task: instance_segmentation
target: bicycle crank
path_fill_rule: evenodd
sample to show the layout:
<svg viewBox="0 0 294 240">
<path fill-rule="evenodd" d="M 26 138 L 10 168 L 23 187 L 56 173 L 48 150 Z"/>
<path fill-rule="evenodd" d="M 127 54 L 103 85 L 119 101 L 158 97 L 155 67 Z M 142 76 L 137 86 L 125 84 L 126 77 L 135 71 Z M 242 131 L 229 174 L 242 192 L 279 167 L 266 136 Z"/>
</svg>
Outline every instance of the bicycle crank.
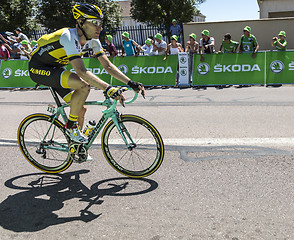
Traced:
<svg viewBox="0 0 294 240">
<path fill-rule="evenodd" d="M 88 152 L 86 148 L 85 148 L 83 144 L 77 143 L 75 142 L 71 144 L 69 148 L 69 153 L 70 151 L 71 156 L 75 162 L 80 163 L 84 162 L 86 161 L 88 156 Z"/>
</svg>

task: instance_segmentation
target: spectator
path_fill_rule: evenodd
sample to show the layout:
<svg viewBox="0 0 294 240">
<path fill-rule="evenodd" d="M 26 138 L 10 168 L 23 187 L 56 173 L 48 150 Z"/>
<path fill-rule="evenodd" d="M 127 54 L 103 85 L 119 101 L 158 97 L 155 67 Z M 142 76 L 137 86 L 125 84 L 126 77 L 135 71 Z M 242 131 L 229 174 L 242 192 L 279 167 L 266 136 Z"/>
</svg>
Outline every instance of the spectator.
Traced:
<svg viewBox="0 0 294 240">
<path fill-rule="evenodd" d="M 30 46 L 31 44 L 31 48 L 33 48 L 37 45 L 37 41 L 33 40 L 32 42 L 31 40 Z"/>
<path fill-rule="evenodd" d="M 157 53 L 153 52 L 152 39 L 148 38 L 147 38 L 144 45 L 143 44 L 142 48 L 144 52 L 144 55 L 151 56 L 149 55 L 154 55 Z"/>
<path fill-rule="evenodd" d="M 8 50 L 4 45 L 4 41 L 2 40 L 0 40 L 0 59 L 5 61 L 9 59 L 10 58 L 10 54 Z"/>
<path fill-rule="evenodd" d="M 5 43 L 7 43 L 7 40 L 2 36 L 4 35 L 0 34 L 0 40 L 1 40 Z"/>
<path fill-rule="evenodd" d="M 237 49 L 239 45 L 239 43 L 235 41 L 231 40 L 231 36 L 230 33 L 226 33 L 228 34 L 225 34 L 224 39 L 221 44 L 220 49 L 218 53 L 221 53 L 223 51 L 225 53 L 236 53 Z"/>
<path fill-rule="evenodd" d="M 259 45 L 257 41 L 255 36 L 252 34 L 251 33 L 251 28 L 248 26 L 247 26 L 243 29 L 244 35 L 241 36 L 240 46 L 239 51 L 239 53 L 246 52 L 253 52 L 252 57 L 255 58 L 256 56 L 256 54 L 259 48 Z"/>
<path fill-rule="evenodd" d="M 165 53 L 167 49 L 167 44 L 163 39 L 162 35 L 159 33 L 157 33 L 154 38 L 155 38 L 155 43 L 153 40 L 152 42 L 153 48 L 153 52 L 157 52 L 159 56 L 160 55 L 165 55 Z"/>
<path fill-rule="evenodd" d="M 17 35 L 17 37 L 12 35 L 11 37 L 13 38 L 18 42 L 20 42 L 24 40 L 28 42 L 30 42 L 28 37 L 23 33 L 22 34 L 22 30 L 20 28 L 16 28 L 15 31 Z"/>
<path fill-rule="evenodd" d="M 185 52 L 189 52 L 191 54 L 197 53 L 198 47 L 199 49 L 199 44 L 196 40 L 196 34 L 192 33 L 188 36 L 190 37 L 190 41 L 187 41 L 186 46 Z"/>
<path fill-rule="evenodd" d="M 172 22 L 172 24 L 170 28 L 170 36 L 171 36 L 175 35 L 179 38 L 182 32 L 182 29 L 181 28 L 177 23 L 176 19 L 173 19 Z"/>
<path fill-rule="evenodd" d="M 10 53 L 10 59 L 20 59 L 20 55 L 18 54 L 20 51 L 21 50 L 17 47 L 20 45 L 16 40 L 9 36 L 6 38 L 9 40 L 4 39 L 4 42 L 5 40 L 6 44 L 4 44 L 9 51 Z"/>
<path fill-rule="evenodd" d="M 21 46 L 19 46 L 20 52 L 19 51 L 20 57 L 20 59 L 23 60 L 29 60 L 31 56 L 31 50 L 32 50 L 30 46 L 28 41 L 24 40 L 23 40 L 19 43 L 21 43 Z"/>
<path fill-rule="evenodd" d="M 203 30 L 201 34 L 202 34 L 202 38 L 200 39 L 199 48 L 199 52 L 201 56 L 200 59 L 200 61 L 204 61 L 203 52 L 207 54 L 211 54 L 214 53 L 214 48 L 215 42 L 214 38 L 210 36 L 210 34 L 209 30 Z"/>
<path fill-rule="evenodd" d="M 181 44 L 177 42 L 178 38 L 176 35 L 173 35 L 171 38 L 171 42 L 167 47 L 167 49 L 165 53 L 165 56 L 163 60 L 166 60 L 168 53 L 171 55 L 176 55 L 180 52 L 183 52 L 183 49 Z"/>
<path fill-rule="evenodd" d="M 105 39 L 106 45 L 107 43 L 106 50 L 109 54 L 110 56 L 108 57 L 114 57 L 118 55 L 117 49 L 116 48 L 112 42 L 113 37 L 110 35 L 106 35 Z"/>
<path fill-rule="evenodd" d="M 133 56 L 137 57 L 138 56 L 140 51 L 144 51 L 143 50 L 140 45 L 133 40 L 129 38 L 129 34 L 128 32 L 124 32 L 122 35 L 123 40 L 122 49 L 122 55 L 121 55 L 123 58 L 125 53 L 127 57 L 128 56 Z"/>
<path fill-rule="evenodd" d="M 280 31 L 279 35 L 278 36 L 280 37 L 274 37 L 272 40 L 272 47 L 275 47 L 276 50 L 281 51 L 286 51 L 287 46 L 286 35 L 285 31 Z"/>
</svg>

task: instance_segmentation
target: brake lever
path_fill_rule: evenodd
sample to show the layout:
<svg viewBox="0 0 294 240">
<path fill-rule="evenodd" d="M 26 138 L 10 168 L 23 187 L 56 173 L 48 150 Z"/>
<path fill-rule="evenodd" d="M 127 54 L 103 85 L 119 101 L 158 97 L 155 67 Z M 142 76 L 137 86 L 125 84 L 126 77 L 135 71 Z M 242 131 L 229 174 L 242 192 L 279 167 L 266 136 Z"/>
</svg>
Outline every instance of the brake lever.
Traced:
<svg viewBox="0 0 294 240">
<path fill-rule="evenodd" d="M 121 104 L 124 108 L 125 106 L 125 104 L 123 99 L 121 99 Z"/>
<path fill-rule="evenodd" d="M 145 99 L 145 93 L 144 95 L 143 91 L 141 91 L 141 94 L 144 99 Z"/>
</svg>

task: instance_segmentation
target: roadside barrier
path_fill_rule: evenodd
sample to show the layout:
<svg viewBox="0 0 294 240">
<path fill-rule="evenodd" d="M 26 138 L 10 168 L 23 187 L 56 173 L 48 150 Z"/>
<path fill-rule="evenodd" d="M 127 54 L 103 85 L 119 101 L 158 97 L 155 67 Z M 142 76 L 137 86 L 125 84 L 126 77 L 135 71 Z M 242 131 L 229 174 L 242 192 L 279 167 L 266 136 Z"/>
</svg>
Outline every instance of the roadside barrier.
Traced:
<svg viewBox="0 0 294 240">
<path fill-rule="evenodd" d="M 272 51 L 266 51 L 262 52 L 258 52 L 256 58 L 252 58 L 252 53 L 232 54 L 216 54 L 204 55 L 205 60 L 200 63 L 200 55 L 193 55 L 193 69 L 192 86 L 201 86 L 224 85 L 259 85 L 282 84 L 293 84 L 294 82 L 293 74 L 294 68 L 294 51 L 286 51 L 282 52 Z"/>
<path fill-rule="evenodd" d="M 185 87 L 206 86 L 229 85 L 257 85 L 280 84 L 294 84 L 294 79 L 293 75 L 294 67 L 294 51 L 276 52 L 278 51 L 266 51 L 262 52 L 258 52 L 256 58 L 252 58 L 251 53 L 235 54 L 208 54 L 204 55 L 205 60 L 201 63 L 199 55 L 190 55 L 186 53 L 182 53 L 168 56 L 165 61 L 162 56 L 119 57 L 110 59 L 118 68 L 134 81 L 140 82 L 147 86 L 174 86 Z M 10 60 L 8 61 L 1 61 L 0 74 L 0 88 L 27 88 L 34 87 L 35 83 L 29 78 L 28 60 Z M 83 58 L 86 68 L 105 81 L 113 85 L 121 85 L 121 82 L 109 75 L 97 59 L 89 58 Z M 71 65 L 67 65 L 67 69 L 74 72 Z M 43 72 L 39 74 L 51 74 L 48 72 Z"/>
<path fill-rule="evenodd" d="M 110 59 L 117 67 L 134 81 L 141 82 L 147 86 L 175 86 L 177 74 L 177 62 L 178 56 L 174 55 L 175 56 L 170 56 L 163 62 L 163 56 L 151 56 L 129 57 L 117 57 Z M 25 88 L 34 87 L 36 84 L 29 78 L 28 61 L 26 60 L 11 60 L 7 61 L 2 61 L 0 71 L 0 88 L 16 88 L 14 87 Z M 122 83 L 111 76 L 107 72 L 102 66 L 98 60 L 93 58 L 83 58 L 86 68 L 105 81 L 113 85 L 121 85 Z M 65 67 L 74 73 L 74 70 L 70 64 Z M 50 74 L 45 72 L 39 74 Z"/>
</svg>

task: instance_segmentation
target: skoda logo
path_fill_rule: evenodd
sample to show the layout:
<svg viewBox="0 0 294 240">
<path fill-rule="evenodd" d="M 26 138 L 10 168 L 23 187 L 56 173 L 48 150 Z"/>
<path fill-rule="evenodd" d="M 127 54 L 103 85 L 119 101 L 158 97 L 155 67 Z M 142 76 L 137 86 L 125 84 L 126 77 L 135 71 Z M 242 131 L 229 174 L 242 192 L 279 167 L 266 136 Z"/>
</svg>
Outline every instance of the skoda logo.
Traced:
<svg viewBox="0 0 294 240">
<path fill-rule="evenodd" d="M 279 60 L 277 60 L 273 61 L 270 65 L 270 68 L 273 73 L 279 73 L 283 71 L 285 67 L 283 62 Z"/>
<path fill-rule="evenodd" d="M 187 62 L 187 58 L 185 57 L 181 57 L 180 60 L 181 64 L 185 64 Z"/>
<path fill-rule="evenodd" d="M 12 70 L 10 68 L 6 68 L 2 71 L 2 75 L 4 79 L 6 79 L 10 78 L 12 74 Z"/>
<path fill-rule="evenodd" d="M 202 63 L 197 66 L 197 70 L 198 74 L 202 75 L 206 75 L 210 70 L 210 65 L 206 63 Z"/>
<path fill-rule="evenodd" d="M 125 74 L 129 73 L 128 72 L 128 67 L 125 65 L 121 65 L 117 67 L 119 68 L 118 69 L 124 73 Z"/>
<path fill-rule="evenodd" d="M 186 76 L 187 74 L 187 70 L 186 69 L 182 69 L 180 72 L 181 76 Z"/>
</svg>

